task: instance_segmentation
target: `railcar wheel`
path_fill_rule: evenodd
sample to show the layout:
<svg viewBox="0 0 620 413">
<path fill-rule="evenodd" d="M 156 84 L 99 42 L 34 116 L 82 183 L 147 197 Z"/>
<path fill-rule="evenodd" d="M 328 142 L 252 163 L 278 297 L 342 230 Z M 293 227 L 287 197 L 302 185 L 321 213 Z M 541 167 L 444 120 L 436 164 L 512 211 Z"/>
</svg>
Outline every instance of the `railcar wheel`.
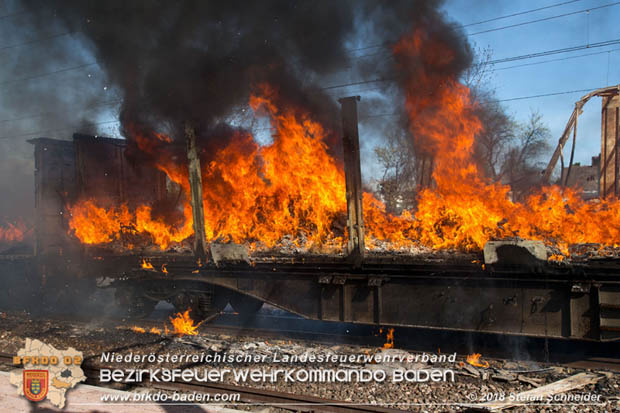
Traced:
<svg viewBox="0 0 620 413">
<path fill-rule="evenodd" d="M 129 287 L 125 288 L 116 288 L 115 295 L 116 303 L 127 318 L 144 318 L 151 314 L 155 307 L 157 302 L 146 297 L 137 289 Z"/>
<path fill-rule="evenodd" d="M 220 312 L 222 309 L 217 307 L 216 302 L 211 292 L 190 292 L 186 291 L 178 294 L 172 298 L 171 302 L 175 307 L 176 311 L 181 312 L 190 311 L 189 315 L 192 320 L 199 322 L 204 320 Z"/>
<path fill-rule="evenodd" d="M 230 303 L 233 308 L 240 316 L 244 318 L 248 318 L 254 316 L 263 306 L 264 302 L 253 297 L 238 293 L 232 293 L 230 299 Z"/>
</svg>

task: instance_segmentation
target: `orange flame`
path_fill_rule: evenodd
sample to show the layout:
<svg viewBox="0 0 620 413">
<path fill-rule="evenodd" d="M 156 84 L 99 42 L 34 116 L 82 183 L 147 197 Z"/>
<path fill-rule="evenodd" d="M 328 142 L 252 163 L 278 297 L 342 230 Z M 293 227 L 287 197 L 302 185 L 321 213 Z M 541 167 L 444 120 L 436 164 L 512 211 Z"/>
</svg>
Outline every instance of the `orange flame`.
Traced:
<svg viewBox="0 0 620 413">
<path fill-rule="evenodd" d="M 566 256 L 569 245 L 590 242 L 609 245 L 620 239 L 620 200 L 605 201 L 595 204 L 584 202 L 575 191 L 551 187 L 544 188 L 521 204 L 512 202 L 509 198 L 510 187 L 486 182 L 473 159 L 473 145 L 476 134 L 482 130 L 482 124 L 473 111 L 476 105 L 472 100 L 468 89 L 454 78 L 443 76 L 441 71 L 425 71 L 421 69 L 412 71 L 406 83 L 406 105 L 411 121 L 411 130 L 421 151 L 433 157 L 433 187 L 422 190 L 419 194 L 413 233 L 422 244 L 435 248 L 452 248 L 464 250 L 480 250 L 488 240 L 517 236 L 544 241 L 558 246 Z M 402 60 L 417 59 L 439 67 L 453 59 L 449 46 L 420 29 L 411 35 L 403 37 L 394 48 L 394 54 Z M 429 88 L 421 94 L 419 84 Z M 404 227 L 409 229 L 413 226 L 409 224 Z"/>
<path fill-rule="evenodd" d="M 23 241 L 25 237 L 29 230 L 25 223 L 20 219 L 15 222 L 7 222 L 3 225 L 0 225 L 0 243 L 6 243 L 19 242 Z"/>
<path fill-rule="evenodd" d="M 174 329 L 172 333 L 180 336 L 187 335 L 198 335 L 197 329 L 202 322 L 194 325 L 194 321 L 189 317 L 190 310 L 187 310 L 183 313 L 177 313 L 174 318 L 169 317 Z"/>
<path fill-rule="evenodd" d="M 389 328 L 387 332 L 386 341 L 383 346 L 384 349 L 390 349 L 394 347 L 394 328 Z"/>
<path fill-rule="evenodd" d="M 141 265 L 141 268 L 144 269 L 150 270 L 154 270 L 154 268 L 151 262 L 149 262 L 145 259 L 143 258 Z"/>
<path fill-rule="evenodd" d="M 486 181 L 473 158 L 474 138 L 484 128 L 474 111 L 476 103 L 472 101 L 468 88 L 442 70 L 425 70 L 426 66 L 442 68 L 456 58 L 449 45 L 420 29 L 398 41 L 393 50 L 398 62 L 423 61 L 423 65 L 408 70 L 404 89 L 411 128 L 419 153 L 433 158 L 432 185 L 417 193 L 417 211 L 406 211 L 398 217 L 386 213 L 384 205 L 371 194 L 365 192 L 363 200 L 367 247 L 372 249 L 377 241 L 386 241 L 392 248 L 407 247 L 418 244 L 437 249 L 481 250 L 488 240 L 515 237 L 539 240 L 557 246 L 565 257 L 571 245 L 585 243 L 616 244 L 620 238 L 620 201 L 612 200 L 590 203 L 583 201 L 575 191 L 552 186 L 544 188 L 521 203 L 512 202 L 509 195 L 510 187 Z M 328 153 L 326 142 L 329 131 L 301 109 L 283 103 L 274 88 L 261 84 L 250 98 L 250 104 L 257 114 L 268 116 L 275 131 L 272 143 L 260 146 L 250 133 L 238 130 L 229 133 L 224 146 L 206 149 L 201 153 L 206 236 L 209 241 L 223 240 L 249 244 L 252 249 L 276 247 L 288 237 L 297 248 L 325 250 L 343 247 L 346 234 L 335 229 L 346 214 L 344 174 L 340 165 Z M 162 249 L 185 240 L 193 234 L 187 168 L 171 154 L 168 136 L 129 129 L 140 150 L 155 158 L 157 167 L 184 190 L 180 210 L 182 216 L 175 226 L 153 215 L 150 205 L 104 207 L 105 200 L 83 200 L 72 206 L 69 226 L 79 241 L 88 244 L 109 243 L 120 239 L 124 230 L 147 235 Z"/>
<path fill-rule="evenodd" d="M 161 335 L 162 331 L 162 330 L 155 327 L 152 327 L 149 331 L 149 333 L 154 334 Z"/>
<path fill-rule="evenodd" d="M 277 108 L 273 102 L 278 96 L 271 88 L 261 86 L 261 96 L 252 96 L 250 103 L 255 110 L 269 117 L 276 131 L 272 144 L 259 146 L 250 134 L 240 131 L 235 132 L 227 145 L 213 152 L 209 161 L 202 163 L 202 171 L 206 235 L 209 241 L 224 239 L 240 243 L 247 241 L 259 241 L 267 247 L 275 246 L 285 235 L 305 235 L 308 246 L 325 244 L 328 239 L 340 246 L 342 239 L 334 236 L 331 229 L 333 220 L 345 211 L 345 188 L 343 171 L 329 155 L 324 140 L 326 133 L 322 126 L 307 115 L 292 110 Z M 83 243 L 92 244 L 107 243 L 120 238 L 121 228 L 132 227 L 136 232 L 151 234 L 154 243 L 164 249 L 174 242 L 182 241 L 193 234 L 191 209 L 185 196 L 184 205 L 184 221 L 179 228 L 172 228 L 166 223 L 151 216 L 151 207 L 143 205 L 131 212 L 126 205 L 116 208 L 103 208 L 94 200 L 80 201 L 71 208 L 70 228 Z M 162 155 L 157 166 L 188 193 L 187 170 L 172 158 Z M 150 139 L 139 135 L 135 137 L 141 149 L 157 156 L 162 152 L 156 146 L 162 144 L 162 139 Z"/>
<path fill-rule="evenodd" d="M 144 333 L 146 332 L 145 329 L 137 326 L 133 326 L 129 329 L 132 331 L 139 333 Z"/>
<path fill-rule="evenodd" d="M 179 228 L 171 227 L 160 218 L 152 218 L 151 213 L 151 207 L 146 205 L 140 206 L 131 214 L 126 204 L 116 208 L 105 208 L 97 205 L 97 200 L 85 200 L 77 203 L 69 208 L 71 215 L 69 226 L 80 241 L 86 244 L 99 244 L 108 243 L 120 238 L 121 234 L 130 227 L 132 232 L 149 234 L 154 244 L 158 245 L 165 250 L 171 243 L 182 241 L 194 233 L 192 229 L 191 210 L 189 204 L 184 207 L 185 222 Z"/>
<path fill-rule="evenodd" d="M 479 353 L 475 353 L 467 356 L 466 360 L 468 364 L 472 365 L 476 367 L 489 368 L 490 364 L 486 361 L 480 361 L 481 354 Z"/>
<path fill-rule="evenodd" d="M 553 254 L 548 257 L 548 261 L 553 262 L 563 262 L 565 258 L 565 256 L 558 254 Z"/>
</svg>

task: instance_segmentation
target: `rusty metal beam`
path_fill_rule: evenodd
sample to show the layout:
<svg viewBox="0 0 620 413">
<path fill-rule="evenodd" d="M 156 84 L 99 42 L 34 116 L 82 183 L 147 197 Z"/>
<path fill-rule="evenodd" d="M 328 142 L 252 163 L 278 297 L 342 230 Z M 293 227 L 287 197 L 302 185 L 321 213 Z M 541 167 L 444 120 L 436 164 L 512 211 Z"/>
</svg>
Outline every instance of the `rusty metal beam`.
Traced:
<svg viewBox="0 0 620 413">
<path fill-rule="evenodd" d="M 360 266 L 364 253 L 364 230 L 362 200 L 363 194 L 362 188 L 357 109 L 357 102 L 361 98 L 358 96 L 339 99 L 342 109 L 344 161 L 345 165 L 346 190 L 347 208 L 347 226 L 349 238 L 348 243 L 348 252 L 351 260 L 355 266 Z"/>
<path fill-rule="evenodd" d="M 602 191 L 599 192 L 602 198 L 607 198 L 607 178 L 608 156 L 608 144 L 607 121 L 607 107 L 605 104 L 602 111 L 602 120 L 603 142 L 603 148 L 602 153 L 601 166 L 603 178 L 603 186 Z"/>
<path fill-rule="evenodd" d="M 194 252 L 197 257 L 202 259 L 206 258 L 206 251 L 207 253 L 204 213 L 204 209 L 202 191 L 202 184 L 200 160 L 196 143 L 196 136 L 193 128 L 189 123 L 185 123 L 185 132 L 187 143 L 187 152 L 188 162 L 189 180 L 191 195 L 191 203 L 193 215 L 194 243 Z"/>
<path fill-rule="evenodd" d="M 565 179 L 564 180 L 562 184 L 562 179 L 560 179 L 562 186 L 567 186 L 570 175 L 572 169 L 574 158 L 576 143 L 577 127 L 578 115 L 576 115 L 574 120 L 573 129 L 573 140 L 570 159 L 568 168 Z"/>
<path fill-rule="evenodd" d="M 619 184 L 618 182 L 620 178 L 620 162 L 619 158 L 620 154 L 619 142 L 620 138 L 619 128 L 620 126 L 620 107 L 616 107 L 615 110 L 615 162 L 614 185 L 614 196 L 618 198 L 619 192 Z"/>
<path fill-rule="evenodd" d="M 550 180 L 551 176 L 559 158 L 561 157 L 564 146 L 570 135 L 570 131 L 572 128 L 578 113 L 581 110 L 576 107 L 572 113 L 570 118 L 561 137 L 549 163 L 544 171 L 542 180 L 543 184 L 548 184 Z"/>
<path fill-rule="evenodd" d="M 575 108 L 572 113 L 561 136 L 554 152 L 547 166 L 543 172 L 542 181 L 543 184 L 549 184 L 551 176 L 558 160 L 562 157 L 562 152 L 565 144 L 570 136 L 570 132 L 573 127 L 578 115 L 582 113 L 583 107 L 593 96 L 610 97 L 617 96 L 620 92 L 620 85 L 616 85 L 595 90 L 585 95 L 575 103 Z M 604 157 L 601 153 L 601 163 Z"/>
<path fill-rule="evenodd" d="M 620 95 L 611 95 L 603 97 L 602 106 L 601 161 L 600 171 L 602 175 L 600 193 L 602 198 L 618 195 L 618 142 L 618 116 L 616 112 L 620 106 Z"/>
</svg>

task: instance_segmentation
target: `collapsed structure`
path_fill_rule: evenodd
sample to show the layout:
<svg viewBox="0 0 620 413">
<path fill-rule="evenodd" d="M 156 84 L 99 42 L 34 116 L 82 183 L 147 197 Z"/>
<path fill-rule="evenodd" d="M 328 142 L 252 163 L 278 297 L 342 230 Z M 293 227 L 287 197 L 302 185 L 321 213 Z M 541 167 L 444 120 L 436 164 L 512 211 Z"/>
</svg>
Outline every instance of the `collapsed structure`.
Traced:
<svg viewBox="0 0 620 413">
<path fill-rule="evenodd" d="M 598 172 L 597 176 L 598 192 L 601 198 L 615 197 L 619 196 L 620 164 L 620 85 L 596 89 L 585 95 L 575 103 L 575 107 L 551 158 L 543 174 L 543 183 L 548 184 L 558 161 L 561 160 L 561 185 L 566 185 L 570 182 L 576 145 L 578 118 L 583 111 L 584 105 L 593 97 L 602 97 L 601 118 L 601 154 L 599 160 L 592 159 L 592 167 L 597 166 Z M 571 134 L 573 138 L 570 159 L 566 170 L 564 165 L 563 150 Z"/>
</svg>

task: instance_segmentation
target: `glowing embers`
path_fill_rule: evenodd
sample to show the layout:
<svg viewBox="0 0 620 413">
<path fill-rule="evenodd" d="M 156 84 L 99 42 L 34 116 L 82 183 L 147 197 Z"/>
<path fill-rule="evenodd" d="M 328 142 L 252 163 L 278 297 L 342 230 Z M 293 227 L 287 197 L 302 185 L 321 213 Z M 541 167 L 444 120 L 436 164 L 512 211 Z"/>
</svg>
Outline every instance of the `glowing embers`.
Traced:
<svg viewBox="0 0 620 413">
<path fill-rule="evenodd" d="M 18 219 L 14 222 L 10 222 L 0 223 L 0 243 L 11 243 L 24 241 L 25 238 L 31 231 L 25 223 L 20 219 Z"/>
<path fill-rule="evenodd" d="M 153 327 L 148 330 L 145 328 L 134 325 L 128 328 L 126 327 L 116 327 L 119 329 L 126 329 L 136 333 L 143 334 L 149 333 L 151 334 L 160 335 L 162 334 L 162 330 L 158 328 L 154 327 Z"/>
</svg>

